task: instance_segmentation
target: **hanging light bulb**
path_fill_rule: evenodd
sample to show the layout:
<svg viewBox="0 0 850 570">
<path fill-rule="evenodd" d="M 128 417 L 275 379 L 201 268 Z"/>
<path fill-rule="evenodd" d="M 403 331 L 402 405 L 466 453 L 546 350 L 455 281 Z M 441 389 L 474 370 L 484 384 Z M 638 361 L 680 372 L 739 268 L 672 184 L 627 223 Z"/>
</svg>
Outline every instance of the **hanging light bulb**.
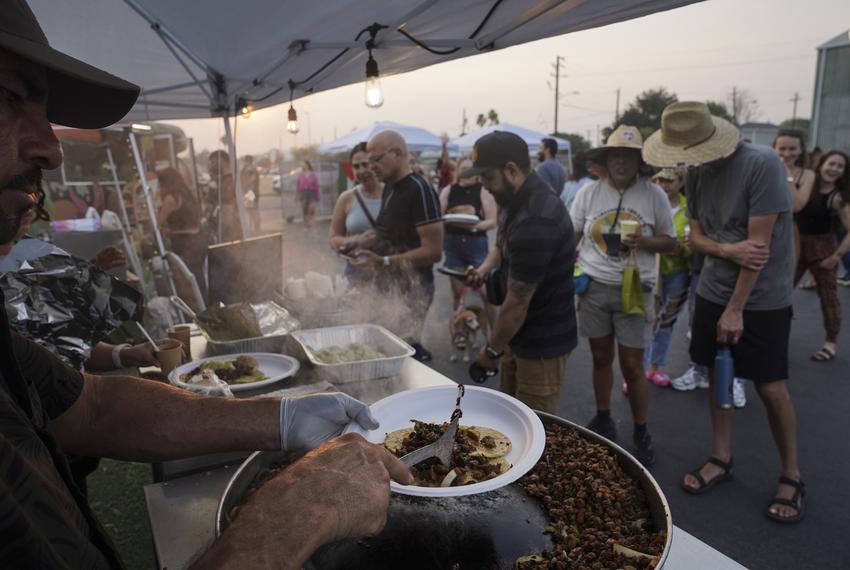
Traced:
<svg viewBox="0 0 850 570">
<path fill-rule="evenodd" d="M 367 61 L 366 68 L 365 103 L 369 108 L 377 108 L 383 105 L 384 99 L 380 82 L 380 76 L 377 62 L 372 56 L 371 48 L 369 50 L 369 57 Z"/>
<path fill-rule="evenodd" d="M 246 101 L 242 100 L 239 106 L 239 111 L 243 118 L 247 119 L 251 117 L 251 112 L 252 114 L 253 108 L 251 104 Z"/>
<path fill-rule="evenodd" d="M 298 122 L 297 113 L 291 103 L 288 113 L 288 119 L 286 128 L 289 132 L 293 134 L 297 134 L 300 130 L 300 126 Z"/>
</svg>

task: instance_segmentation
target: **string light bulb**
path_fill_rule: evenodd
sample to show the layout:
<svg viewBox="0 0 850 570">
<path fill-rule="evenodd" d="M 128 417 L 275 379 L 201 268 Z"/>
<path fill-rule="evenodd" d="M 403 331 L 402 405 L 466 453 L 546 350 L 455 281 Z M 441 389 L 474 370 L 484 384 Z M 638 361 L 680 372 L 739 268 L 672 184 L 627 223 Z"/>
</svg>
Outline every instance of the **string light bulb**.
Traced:
<svg viewBox="0 0 850 570">
<path fill-rule="evenodd" d="M 366 64 L 365 104 L 371 108 L 377 108 L 383 105 L 384 99 L 380 81 L 380 75 L 378 65 L 372 54 L 372 50 L 369 46 L 369 57 Z"/>
<path fill-rule="evenodd" d="M 289 132 L 293 134 L 297 134 L 300 130 L 300 126 L 298 122 L 297 113 L 290 102 L 290 107 L 288 111 L 288 119 L 286 128 Z"/>
<path fill-rule="evenodd" d="M 242 116 L 242 117 L 246 119 L 250 118 L 252 113 L 253 109 L 252 105 L 242 98 L 238 103 L 239 112 Z"/>
</svg>

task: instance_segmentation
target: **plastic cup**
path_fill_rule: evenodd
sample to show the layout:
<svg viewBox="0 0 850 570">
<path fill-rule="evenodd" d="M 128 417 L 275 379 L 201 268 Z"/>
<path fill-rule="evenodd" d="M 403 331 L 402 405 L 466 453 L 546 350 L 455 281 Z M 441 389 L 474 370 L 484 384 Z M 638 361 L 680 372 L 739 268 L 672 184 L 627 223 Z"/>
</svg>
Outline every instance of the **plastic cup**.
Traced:
<svg viewBox="0 0 850 570">
<path fill-rule="evenodd" d="M 175 325 L 167 328 L 167 336 L 171 339 L 178 340 L 182 344 L 184 351 L 185 361 L 191 361 L 192 357 L 191 352 L 191 327 L 188 325 Z"/>
<path fill-rule="evenodd" d="M 640 223 L 636 220 L 621 220 L 619 223 L 621 237 L 636 233 L 640 230 Z"/>
<path fill-rule="evenodd" d="M 160 363 L 160 367 L 163 374 L 168 375 L 171 371 L 182 363 L 184 354 L 182 342 L 173 338 L 169 338 L 156 341 L 157 348 L 156 352 L 156 356 Z"/>
</svg>

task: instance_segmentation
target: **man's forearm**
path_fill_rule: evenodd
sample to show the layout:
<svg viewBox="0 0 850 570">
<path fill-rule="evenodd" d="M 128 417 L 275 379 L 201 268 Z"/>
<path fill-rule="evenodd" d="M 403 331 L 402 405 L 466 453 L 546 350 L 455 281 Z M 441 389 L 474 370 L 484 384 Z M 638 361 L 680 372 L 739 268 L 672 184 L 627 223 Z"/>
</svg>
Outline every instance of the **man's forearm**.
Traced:
<svg viewBox="0 0 850 570">
<path fill-rule="evenodd" d="M 242 400 L 200 396 L 168 385 L 131 377 L 107 376 L 86 376 L 83 397 L 87 403 L 83 411 L 69 419 L 66 414 L 54 421 L 52 426 L 65 452 L 82 455 L 101 456 L 134 461 L 159 461 L 219 452 L 280 449 L 280 399 L 262 398 Z"/>
<path fill-rule="evenodd" d="M 694 233 L 691 234 L 691 249 L 706 256 L 718 258 L 726 258 L 724 247 L 724 244 L 715 241 L 703 234 L 697 235 Z"/>
<path fill-rule="evenodd" d="M 492 332 L 489 345 L 495 350 L 500 351 L 505 349 L 517 333 L 526 319 L 528 308 L 528 304 L 521 301 L 515 296 L 509 292 L 506 296 L 505 300 L 499 310 L 498 316 Z"/>
<path fill-rule="evenodd" d="M 442 256 L 442 252 L 439 248 L 419 247 L 400 254 L 389 256 L 393 267 L 397 266 L 404 267 L 417 267 L 428 266 L 433 264 L 439 262 Z"/>
<path fill-rule="evenodd" d="M 732 310 L 736 312 L 742 312 L 758 278 L 760 271 L 755 271 L 741 267 L 731 299 L 727 305 L 727 310 Z"/>
<path fill-rule="evenodd" d="M 659 253 L 664 254 L 672 252 L 675 248 L 676 244 L 676 240 L 667 235 L 660 235 L 658 236 L 646 236 L 640 238 L 639 247 L 643 250 L 652 253 Z"/>
</svg>

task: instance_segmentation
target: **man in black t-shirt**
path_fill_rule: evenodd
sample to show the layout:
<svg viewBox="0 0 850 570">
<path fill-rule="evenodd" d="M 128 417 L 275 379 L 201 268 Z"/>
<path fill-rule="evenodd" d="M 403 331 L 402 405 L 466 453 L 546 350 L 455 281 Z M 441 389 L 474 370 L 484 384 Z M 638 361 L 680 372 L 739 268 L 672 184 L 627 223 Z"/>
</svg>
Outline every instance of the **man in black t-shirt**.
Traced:
<svg viewBox="0 0 850 570">
<path fill-rule="evenodd" d="M 410 170 L 406 143 L 398 132 L 386 130 L 375 135 L 366 145 L 373 171 L 385 184 L 380 212 L 376 222 L 376 238 L 354 252 L 353 265 L 373 273 L 379 291 L 399 293 L 403 307 L 411 312 L 412 327 L 408 335 L 416 352 L 414 357 L 422 361 L 429 361 L 432 355 L 419 343 L 426 315 L 434 296 L 434 280 L 432 266 L 442 258 L 443 226 L 438 196 L 429 182 L 421 175 Z"/>
<path fill-rule="evenodd" d="M 536 409 L 552 413 L 557 409 L 568 356 L 577 344 L 576 319 L 573 295 L 573 272 L 575 253 L 575 235 L 569 215 L 560 199 L 538 175 L 531 171 L 528 146 L 520 137 L 508 132 L 495 131 L 476 141 L 473 152 L 474 167 L 461 176 L 480 176 L 500 207 L 497 242 L 482 265 L 468 270 L 468 284 L 479 287 L 493 268 L 500 268 L 498 277 L 505 281 L 505 295 L 488 344 L 480 353 L 476 362 L 485 369 L 494 369 L 501 357 L 502 368 L 500 389 Z"/>
<path fill-rule="evenodd" d="M 338 393 L 283 400 L 272 398 L 229 399 L 197 396 L 174 387 L 131 377 L 92 376 L 75 371 L 44 349 L 10 331 L 4 306 L 0 311 L 0 535 L 0 568 L 121 568 L 121 560 L 72 480 L 65 453 L 139 461 L 160 461 L 227 451 L 316 449 L 268 482 L 242 508 L 241 515 L 196 562 L 196 567 L 255 567 L 259 559 L 266 565 L 299 568 L 318 546 L 337 539 L 378 533 L 386 521 L 390 477 L 406 484 L 412 481 L 409 471 L 387 451 L 352 434 L 326 441 L 353 420 L 370 430 L 378 427 L 365 404 Z M 0 246 L 11 242 L 24 220 L 40 212 L 42 170 L 60 167 L 63 154 L 50 122 L 80 128 L 101 128 L 118 121 L 133 107 L 139 88 L 52 49 L 24 0 L 6 0 L 0 13 Z"/>
</svg>

